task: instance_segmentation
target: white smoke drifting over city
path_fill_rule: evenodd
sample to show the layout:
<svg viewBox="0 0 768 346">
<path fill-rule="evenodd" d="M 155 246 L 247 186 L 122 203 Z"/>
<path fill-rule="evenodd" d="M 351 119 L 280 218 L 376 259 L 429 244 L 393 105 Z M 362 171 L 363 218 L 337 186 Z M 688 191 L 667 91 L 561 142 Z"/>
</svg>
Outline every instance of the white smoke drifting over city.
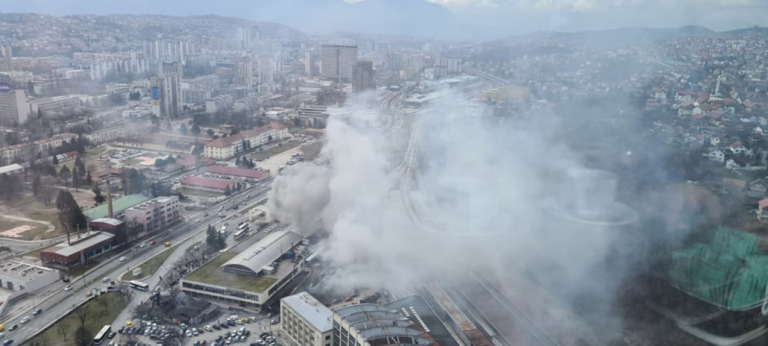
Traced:
<svg viewBox="0 0 768 346">
<path fill-rule="evenodd" d="M 609 298 L 620 279 L 620 270 L 605 278 L 592 269 L 609 255 L 614 237 L 610 229 L 570 225 L 566 222 L 553 222 L 554 217 L 541 211 L 546 196 L 556 195 L 561 188 L 561 171 L 580 166 L 578 155 L 563 145 L 556 135 L 558 125 L 554 117 L 546 115 L 501 120 L 482 107 L 467 107 L 464 95 L 450 94 L 419 116 L 404 115 L 404 123 L 417 127 L 421 118 L 426 120 L 416 141 L 408 136 L 384 136 L 380 128 L 371 126 L 371 111 L 362 106 L 349 107 L 350 112 L 329 118 L 324 153 L 332 156 L 333 166 L 327 169 L 308 164 L 292 166 L 275 180 L 275 187 L 270 194 L 268 207 L 278 220 L 295 224 L 306 232 L 322 227 L 331 234 L 323 245 L 322 256 L 339 268 L 335 276 L 336 284 L 348 287 L 390 288 L 405 287 L 435 279 L 455 281 L 468 278 L 467 268 L 480 269 L 496 277 L 503 286 L 506 278 L 521 278 L 526 270 L 535 271 L 541 285 L 558 285 L 557 295 L 569 300 L 569 291 L 582 291 Z M 408 142 L 418 142 L 419 153 L 410 165 L 401 166 Z M 421 177 L 405 184 L 401 184 L 401 177 Z"/>
</svg>

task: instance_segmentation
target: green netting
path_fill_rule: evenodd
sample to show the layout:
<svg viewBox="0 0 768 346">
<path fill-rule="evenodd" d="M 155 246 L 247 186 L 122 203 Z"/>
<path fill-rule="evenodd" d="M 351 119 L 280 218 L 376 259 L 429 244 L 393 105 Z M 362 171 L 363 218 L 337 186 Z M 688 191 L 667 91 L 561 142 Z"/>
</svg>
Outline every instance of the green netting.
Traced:
<svg viewBox="0 0 768 346">
<path fill-rule="evenodd" d="M 760 303 L 764 297 L 766 284 L 768 283 L 768 256 L 754 256 L 760 238 L 753 235 L 726 228 L 722 227 L 715 230 L 712 244 L 695 244 L 685 249 L 672 252 L 672 265 L 669 271 L 669 275 L 673 285 L 690 294 L 720 306 L 733 309 L 745 308 Z"/>
</svg>

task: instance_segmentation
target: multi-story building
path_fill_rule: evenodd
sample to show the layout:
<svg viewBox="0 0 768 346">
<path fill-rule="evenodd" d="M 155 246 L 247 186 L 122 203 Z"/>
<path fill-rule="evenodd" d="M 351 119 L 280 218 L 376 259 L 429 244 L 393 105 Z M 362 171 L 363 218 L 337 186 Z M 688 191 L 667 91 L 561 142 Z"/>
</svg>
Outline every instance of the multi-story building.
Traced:
<svg viewBox="0 0 768 346">
<path fill-rule="evenodd" d="M 244 151 L 244 147 L 245 143 L 254 148 L 260 145 L 276 140 L 281 140 L 288 137 L 288 131 L 286 127 L 281 124 L 273 122 L 269 125 L 247 131 L 243 131 L 237 134 L 228 137 L 216 139 L 204 145 L 204 156 L 214 159 L 223 160 L 231 158 Z"/>
<path fill-rule="evenodd" d="M 72 133 L 64 133 L 48 138 L 29 143 L 24 143 L 4 148 L 0 153 L 0 160 L 5 163 L 9 163 L 18 158 L 25 160 L 37 155 L 39 153 L 43 156 L 48 156 L 49 151 L 57 148 L 63 144 L 63 143 L 77 137 L 77 135 Z"/>
<path fill-rule="evenodd" d="M 305 75 L 308 77 L 314 77 L 316 74 L 316 60 L 315 55 L 313 51 L 307 51 L 306 53 L 305 51 L 304 63 Z"/>
<path fill-rule="evenodd" d="M 354 92 L 358 93 L 363 92 L 367 90 L 372 90 L 376 88 L 374 77 L 373 64 L 371 61 L 358 61 L 355 66 L 353 73 L 352 84 Z"/>
<path fill-rule="evenodd" d="M 280 328 L 282 332 L 298 345 L 315 346 L 332 346 L 333 312 L 317 300 L 307 292 L 301 292 L 301 293 L 281 299 Z"/>
<path fill-rule="evenodd" d="M 182 94 L 183 100 L 184 103 L 191 104 L 201 105 L 205 104 L 207 100 L 211 98 L 211 92 L 204 90 L 184 90 Z"/>
<path fill-rule="evenodd" d="M 182 84 L 182 88 L 185 92 L 188 90 L 192 90 L 215 91 L 221 89 L 221 85 L 220 76 L 214 74 L 196 77 L 191 79 L 183 79 Z"/>
<path fill-rule="evenodd" d="M 322 78 L 335 79 L 340 82 L 351 81 L 354 67 L 357 61 L 357 46 L 335 45 L 321 45 L 321 74 Z"/>
<path fill-rule="evenodd" d="M 182 68 L 180 63 L 176 62 L 168 63 L 161 63 L 161 71 L 163 72 L 158 78 L 160 113 L 162 117 L 175 118 L 181 116 L 183 111 L 183 99 L 181 85 Z"/>
<path fill-rule="evenodd" d="M 27 119 L 29 111 L 29 107 L 26 101 L 24 90 L 13 90 L 9 84 L 5 83 L 0 83 L 0 125 L 11 127 L 15 125 L 23 124 Z"/>
<path fill-rule="evenodd" d="M 0 54 L 3 58 L 1 62 L 0 61 L 0 66 L 2 66 L 4 71 L 13 71 L 12 58 L 12 50 L 10 45 L 6 47 L 0 45 Z"/>
<path fill-rule="evenodd" d="M 275 62 L 271 59 L 259 59 L 259 84 L 263 86 L 268 86 L 273 84 L 274 80 Z"/>
<path fill-rule="evenodd" d="M 93 133 L 84 134 L 84 137 L 93 143 L 102 143 L 115 140 L 119 138 L 142 134 L 149 132 L 153 125 L 151 121 L 147 120 L 148 121 L 143 121 L 132 124 L 125 125 L 104 129 L 92 132 Z"/>
<path fill-rule="evenodd" d="M 126 222 L 135 222 L 142 226 L 142 231 L 138 236 L 163 230 L 181 219 L 178 197 L 174 196 L 165 196 L 156 198 L 125 210 L 124 214 Z"/>
<path fill-rule="evenodd" d="M 235 61 L 234 66 L 234 84 L 239 87 L 244 87 L 249 90 L 253 89 L 253 65 L 251 59 L 248 57 L 241 57 Z"/>
<path fill-rule="evenodd" d="M 52 113 L 69 110 L 81 106 L 81 100 L 79 96 L 73 95 L 67 95 L 63 96 L 58 96 L 33 100 L 29 104 L 29 110 L 31 114 L 42 114 L 45 116 Z"/>
<path fill-rule="evenodd" d="M 209 99 L 205 101 L 206 108 L 206 112 L 211 114 L 216 113 L 220 111 L 229 111 L 233 109 L 234 105 L 234 98 L 228 94 L 220 95 Z"/>
</svg>

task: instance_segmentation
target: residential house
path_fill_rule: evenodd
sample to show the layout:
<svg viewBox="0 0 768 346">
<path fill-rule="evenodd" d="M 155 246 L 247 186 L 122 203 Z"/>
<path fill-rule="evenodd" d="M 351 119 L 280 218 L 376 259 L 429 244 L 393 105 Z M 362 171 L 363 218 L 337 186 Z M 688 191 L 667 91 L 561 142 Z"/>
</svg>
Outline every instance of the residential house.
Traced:
<svg viewBox="0 0 768 346">
<path fill-rule="evenodd" d="M 713 149 L 715 150 L 711 150 L 708 154 L 704 154 L 712 161 L 713 161 L 721 163 L 725 162 L 725 155 L 723 151 L 719 149 Z"/>
<path fill-rule="evenodd" d="M 744 154 L 747 150 L 747 149 L 742 143 L 737 141 L 737 142 L 732 143 L 729 147 L 732 153 L 738 155 Z"/>
<path fill-rule="evenodd" d="M 754 198 L 759 198 L 761 199 L 767 197 L 766 193 L 768 192 L 768 181 L 763 179 L 757 179 L 749 182 L 747 192 L 747 196 Z"/>
<path fill-rule="evenodd" d="M 768 220 L 768 198 L 764 199 L 763 199 L 758 202 L 758 207 L 757 216 L 758 220 L 765 222 L 764 220 Z"/>
<path fill-rule="evenodd" d="M 722 178 L 722 192 L 726 194 L 741 194 L 745 191 L 747 183 L 744 180 L 728 178 Z"/>
</svg>

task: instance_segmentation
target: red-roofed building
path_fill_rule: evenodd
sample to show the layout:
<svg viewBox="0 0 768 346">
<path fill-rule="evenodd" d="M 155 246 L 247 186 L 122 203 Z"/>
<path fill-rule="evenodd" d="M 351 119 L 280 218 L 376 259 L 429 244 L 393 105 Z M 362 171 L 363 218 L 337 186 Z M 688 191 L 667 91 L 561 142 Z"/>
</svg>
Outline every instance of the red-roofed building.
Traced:
<svg viewBox="0 0 768 346">
<path fill-rule="evenodd" d="M 747 182 L 739 179 L 723 178 L 722 181 L 723 192 L 728 193 L 739 193 L 743 192 L 746 188 Z"/>
<path fill-rule="evenodd" d="M 270 173 L 266 171 L 255 170 L 221 166 L 208 166 L 206 172 L 210 174 L 220 175 L 243 178 L 250 181 L 262 181 L 267 179 L 270 177 Z"/>
<path fill-rule="evenodd" d="M 236 184 L 236 182 L 220 179 L 207 178 L 203 177 L 188 176 L 184 178 L 181 182 L 182 186 L 193 189 L 210 191 L 221 192 L 225 191 L 228 186 L 231 190 Z"/>
<path fill-rule="evenodd" d="M 767 219 L 768 219 L 768 210 L 765 208 L 768 208 L 768 198 L 759 201 L 758 204 L 759 209 L 758 212 L 758 220 L 764 221 L 762 220 Z"/>
<path fill-rule="evenodd" d="M 112 169 L 106 169 L 93 172 L 91 174 L 92 179 L 95 183 L 100 184 L 106 179 L 113 178 L 120 179 L 123 173 L 123 169 L 110 168 Z"/>
<path fill-rule="evenodd" d="M 176 163 L 182 165 L 186 169 L 194 168 L 196 164 L 196 159 L 194 155 L 186 154 L 181 157 L 183 158 L 176 159 Z M 206 166 L 213 165 L 215 162 L 210 158 L 204 156 L 200 156 L 200 166 Z"/>
<path fill-rule="evenodd" d="M 272 141 L 284 139 L 288 137 L 288 131 L 286 127 L 273 121 L 269 125 L 250 130 L 244 131 L 228 137 L 216 139 L 204 145 L 204 156 L 214 159 L 225 160 L 233 157 L 237 154 L 243 151 L 244 143 L 248 143 L 249 147 L 254 148 Z"/>
</svg>

